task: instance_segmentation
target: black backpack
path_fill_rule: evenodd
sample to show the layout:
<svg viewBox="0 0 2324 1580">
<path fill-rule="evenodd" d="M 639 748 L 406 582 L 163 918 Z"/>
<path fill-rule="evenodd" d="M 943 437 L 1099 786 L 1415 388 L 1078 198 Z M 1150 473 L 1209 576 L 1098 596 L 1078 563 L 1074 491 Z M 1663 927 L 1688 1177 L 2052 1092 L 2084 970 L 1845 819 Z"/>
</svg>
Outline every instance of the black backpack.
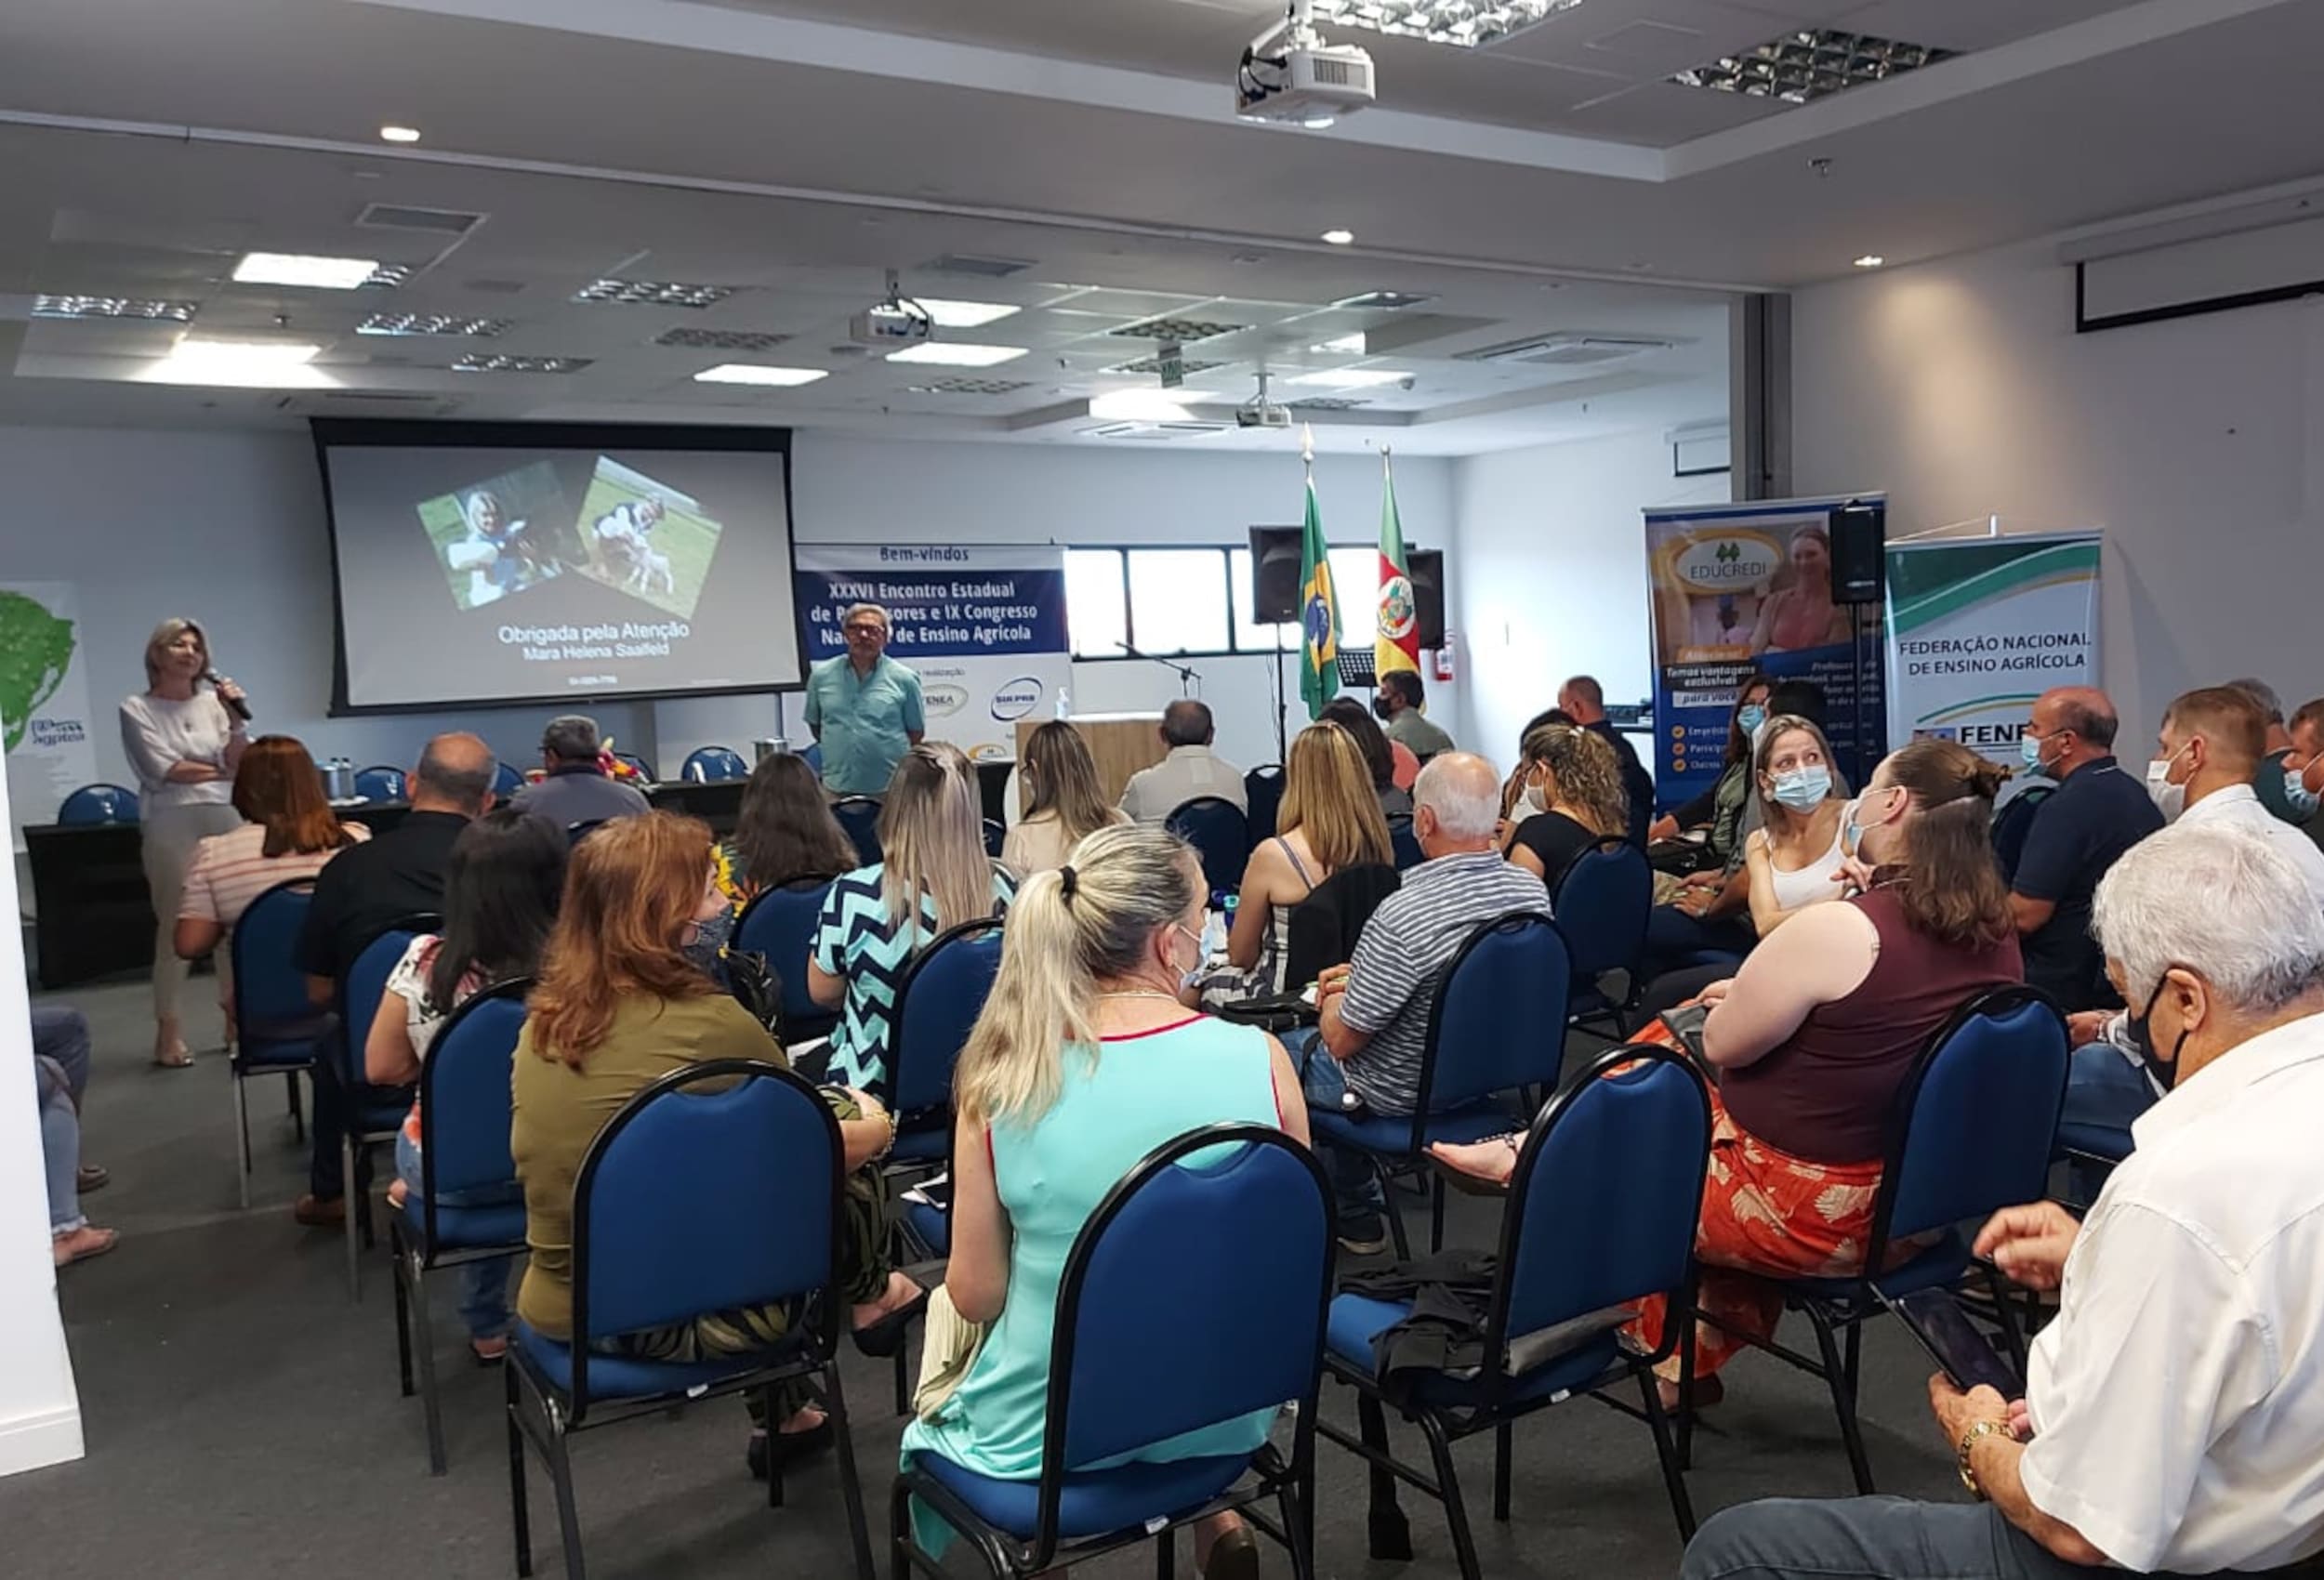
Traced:
<svg viewBox="0 0 2324 1580">
<path fill-rule="evenodd" d="M 2030 784 L 2002 805 L 1995 813 L 1991 829 L 1991 839 L 2005 883 L 2012 883 L 2028 834 L 2040 805 L 2055 793 L 2057 786 L 2047 783 Z"/>
</svg>

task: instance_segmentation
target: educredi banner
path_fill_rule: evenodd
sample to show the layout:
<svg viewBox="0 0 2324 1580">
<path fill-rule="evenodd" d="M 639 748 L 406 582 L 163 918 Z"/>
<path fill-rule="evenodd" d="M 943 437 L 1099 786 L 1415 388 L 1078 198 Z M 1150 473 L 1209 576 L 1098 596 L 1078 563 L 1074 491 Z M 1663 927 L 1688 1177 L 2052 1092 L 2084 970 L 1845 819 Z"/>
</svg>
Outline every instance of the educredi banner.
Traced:
<svg viewBox="0 0 2324 1580">
<path fill-rule="evenodd" d="M 795 550 L 797 608 L 808 660 L 814 665 L 846 652 L 839 618 L 853 604 L 869 601 L 887 608 L 891 622 L 888 656 L 912 667 L 921 678 L 929 739 L 948 742 L 979 757 L 1013 755 L 1017 719 L 1051 716 L 1070 672 L 1063 549 L 1053 547 L 919 545 L 800 546 Z"/>
<path fill-rule="evenodd" d="M 1887 673 L 1894 702 L 1894 744 L 1923 735 L 1957 740 L 1996 761 L 2018 765 L 2021 731 L 2035 698 L 2054 686 L 2097 684 L 2100 539 L 2094 533 L 1932 542 L 1897 546 L 1887 552 Z"/>
<path fill-rule="evenodd" d="M 1743 681 L 1755 673 L 1813 680 L 1825 692 L 1827 734 L 1850 783 L 1861 786 L 1885 739 L 1876 610 L 1836 605 L 1830 598 L 1830 517 L 1843 501 L 1776 501 L 1649 509 L 1644 514 L 1655 649 L 1655 776 L 1658 806 L 1667 809 L 1711 788 L 1721 774 L 1734 704 Z"/>
<path fill-rule="evenodd" d="M 98 779 L 86 664 L 83 660 L 74 586 L 65 583 L 0 584 L 0 748 L 4 748 L 9 806 L 17 827 L 50 823 L 66 795 Z"/>
</svg>

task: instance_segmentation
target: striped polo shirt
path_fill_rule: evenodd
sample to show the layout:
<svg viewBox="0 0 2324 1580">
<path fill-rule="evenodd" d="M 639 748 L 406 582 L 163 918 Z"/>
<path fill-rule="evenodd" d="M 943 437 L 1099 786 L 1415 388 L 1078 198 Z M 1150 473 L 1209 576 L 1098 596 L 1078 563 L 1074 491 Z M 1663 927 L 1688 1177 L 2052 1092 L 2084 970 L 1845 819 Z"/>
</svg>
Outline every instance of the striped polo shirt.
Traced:
<svg viewBox="0 0 2324 1580">
<path fill-rule="evenodd" d="M 835 879 L 820 915 L 812 949 L 812 961 L 826 974 L 845 979 L 846 992 L 841 1018 L 830 1039 L 829 1076 L 832 1080 L 861 1088 L 886 1088 L 889 1079 L 888 1048 L 898 984 L 912 955 L 942 931 L 933 902 L 924 900 L 917 929 L 892 916 L 882 893 L 883 864 L 873 864 Z M 997 863 L 992 872 L 992 914 L 1001 914 L 1014 898 L 1015 878 Z"/>
<path fill-rule="evenodd" d="M 1381 902 L 1360 933 L 1340 1011 L 1346 1026 L 1372 1036 L 1366 1047 L 1342 1064 L 1347 1082 L 1377 1114 L 1409 1114 L 1415 1106 L 1433 994 L 1450 960 L 1479 925 L 1513 912 L 1551 913 L 1543 879 L 1489 851 L 1454 854 L 1426 862 L 1406 873 L 1400 889 Z"/>
<path fill-rule="evenodd" d="M 231 928 L 258 894 L 281 882 L 315 876 L 338 849 L 266 857 L 262 854 L 266 833 L 263 824 L 246 823 L 229 832 L 201 839 L 186 876 L 178 915 L 182 919 L 216 921 Z M 350 821 L 341 825 L 357 843 L 369 838 L 371 831 L 363 823 Z"/>
</svg>

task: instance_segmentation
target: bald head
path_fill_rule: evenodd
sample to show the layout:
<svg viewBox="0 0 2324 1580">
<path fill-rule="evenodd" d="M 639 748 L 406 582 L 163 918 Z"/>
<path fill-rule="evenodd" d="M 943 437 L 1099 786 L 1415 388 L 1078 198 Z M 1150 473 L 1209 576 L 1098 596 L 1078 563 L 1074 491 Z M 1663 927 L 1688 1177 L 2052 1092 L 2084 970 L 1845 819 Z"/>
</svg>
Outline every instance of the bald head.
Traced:
<svg viewBox="0 0 2324 1580">
<path fill-rule="evenodd" d="M 2037 700 L 2030 715 L 2030 731 L 2040 743 L 2042 766 L 2061 779 L 2083 764 L 2110 756 L 2119 728 L 2119 711 L 2101 690 L 2088 687 L 2057 687 L 2044 692 Z"/>
<path fill-rule="evenodd" d="M 452 732 L 435 736 L 428 742 L 409 783 L 409 798 L 414 811 L 446 811 L 471 818 L 482 814 L 490 805 L 497 763 L 490 747 L 480 738 L 468 732 Z"/>
<path fill-rule="evenodd" d="M 1213 741 L 1215 731 L 1212 713 L 1204 703 L 1191 699 L 1181 699 L 1169 704 L 1165 710 L 1160 731 L 1167 745 L 1175 748 L 1181 746 L 1208 745 Z"/>
<path fill-rule="evenodd" d="M 1604 717 L 1603 686 L 1594 677 L 1579 675 L 1568 679 L 1560 690 L 1557 705 L 1580 724 L 1595 723 Z"/>
<path fill-rule="evenodd" d="M 1491 849 L 1500 810 L 1500 783 L 1491 764 L 1472 753 L 1448 752 L 1433 757 L 1422 769 L 1412 788 L 1415 806 L 1414 833 L 1429 859 L 1450 854 Z"/>
</svg>

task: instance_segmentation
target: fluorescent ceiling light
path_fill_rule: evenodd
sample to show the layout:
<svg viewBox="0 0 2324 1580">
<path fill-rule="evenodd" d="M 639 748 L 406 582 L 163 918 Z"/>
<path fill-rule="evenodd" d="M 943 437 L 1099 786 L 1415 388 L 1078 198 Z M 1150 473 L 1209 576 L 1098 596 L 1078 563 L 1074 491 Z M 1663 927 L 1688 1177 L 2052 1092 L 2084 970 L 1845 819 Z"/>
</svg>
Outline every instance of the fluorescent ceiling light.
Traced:
<svg viewBox="0 0 2324 1580">
<path fill-rule="evenodd" d="M 1365 332 L 1359 331 L 1309 347 L 1310 353 L 1334 355 L 1364 355 L 1367 344 Z"/>
<path fill-rule="evenodd" d="M 128 320 L 183 323 L 191 321 L 198 310 L 198 303 L 189 300 L 143 299 L 73 294 L 41 294 L 34 296 L 32 316 L 36 319 L 73 320 Z"/>
<path fill-rule="evenodd" d="M 159 382 L 268 388 L 309 387 L 326 382 L 316 370 L 304 366 L 320 352 L 320 345 L 307 343 L 200 340 L 186 338 L 147 369 L 147 377 Z"/>
<path fill-rule="evenodd" d="M 452 371 L 463 373 L 505 373 L 551 375 L 571 375 L 592 365 L 594 359 L 575 356 L 540 356 L 500 353 L 469 353 L 452 363 Z"/>
<path fill-rule="evenodd" d="M 713 284 L 608 278 L 596 279 L 577 292 L 572 299 L 576 302 L 616 305 L 646 305 L 673 306 L 697 309 L 705 309 L 733 295 L 735 287 Z"/>
<path fill-rule="evenodd" d="M 781 388 L 802 386 L 828 377 L 827 370 L 746 363 L 724 363 L 693 374 L 693 381 L 702 382 Z"/>
<path fill-rule="evenodd" d="M 1022 309 L 1016 305 L 918 297 L 909 298 L 925 310 L 939 328 L 964 329 L 975 328 L 1016 314 Z"/>
<path fill-rule="evenodd" d="M 1089 410 L 1089 416 L 1108 421 L 1184 422 L 1190 420 L 1190 415 L 1181 402 L 1163 389 L 1149 388 L 1135 388 L 1103 393 L 1090 401 Z"/>
<path fill-rule="evenodd" d="M 1854 266 L 1862 269 L 1876 269 L 1882 267 L 1885 261 L 1884 257 L 1868 254 L 1857 257 L 1854 260 Z"/>
<path fill-rule="evenodd" d="M 1289 376 L 1285 382 L 1297 385 L 1316 385 L 1345 388 L 1378 388 L 1400 383 L 1415 376 L 1408 372 L 1376 369 L 1344 368 L 1299 374 Z"/>
<path fill-rule="evenodd" d="M 414 144 L 421 140 L 421 134 L 417 128 L 396 125 L 388 125 L 380 127 L 379 135 L 383 140 L 400 144 Z"/>
<path fill-rule="evenodd" d="M 356 325 L 356 333 L 363 336 L 417 336 L 497 337 L 512 326 L 512 320 L 454 314 L 374 313 Z"/>
<path fill-rule="evenodd" d="M 1354 233 L 1351 230 L 1343 229 L 1331 229 L 1322 233 L 1320 239 L 1327 244 L 1336 245 L 1350 245 L 1355 241 Z"/>
<path fill-rule="evenodd" d="M 1437 43 L 1470 47 L 1491 45 L 1529 29 L 1554 15 L 1580 4 L 1582 0 L 1312 0 L 1313 20 L 1367 29 L 1386 34 L 1416 37 Z"/>
<path fill-rule="evenodd" d="M 380 266 L 376 259 L 255 252 L 244 255 L 232 272 L 235 283 L 351 291 L 368 283 Z"/>
<path fill-rule="evenodd" d="M 1792 32 L 1768 42 L 1676 74 L 1670 80 L 1679 85 L 1802 104 L 1855 86 L 1884 80 L 1952 58 L 1955 51 L 1839 31 L 1812 29 Z"/>
<path fill-rule="evenodd" d="M 915 345 L 888 354 L 886 360 L 893 362 L 976 367 L 994 366 L 1027 355 L 1027 348 L 957 342 L 932 341 Z"/>
</svg>

